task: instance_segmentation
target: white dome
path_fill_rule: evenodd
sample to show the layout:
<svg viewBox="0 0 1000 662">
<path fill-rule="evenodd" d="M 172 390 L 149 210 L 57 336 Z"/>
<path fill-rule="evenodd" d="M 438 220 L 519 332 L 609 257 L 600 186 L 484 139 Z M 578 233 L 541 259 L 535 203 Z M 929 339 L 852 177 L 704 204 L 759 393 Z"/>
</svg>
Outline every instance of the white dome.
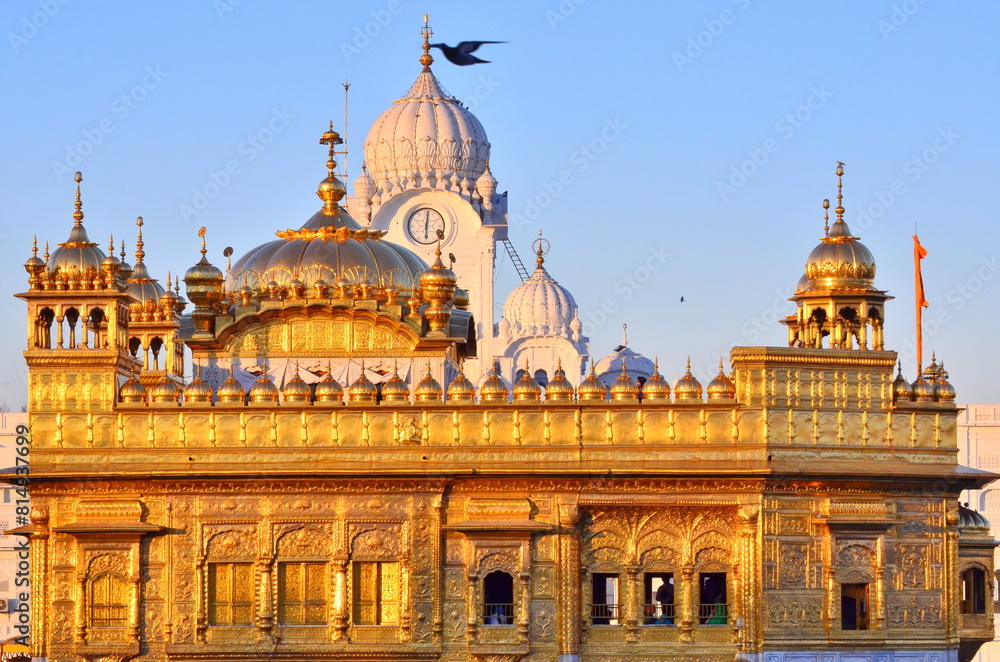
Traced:
<svg viewBox="0 0 1000 662">
<path fill-rule="evenodd" d="M 368 134 L 364 147 L 367 168 L 375 182 L 379 193 L 393 194 L 416 187 L 438 188 L 470 193 L 486 168 L 490 147 L 486 133 L 478 119 L 455 98 L 446 92 L 428 68 L 422 71 L 407 94 L 399 99 L 374 122 Z"/>
<path fill-rule="evenodd" d="M 596 374 L 603 383 L 609 385 L 621 375 L 622 363 L 624 360 L 627 374 L 634 379 L 642 378 L 649 379 L 655 370 L 654 362 L 624 345 L 620 345 L 611 353 L 598 361 L 595 367 Z"/>
<path fill-rule="evenodd" d="M 577 317 L 578 307 L 571 293 L 556 282 L 547 272 L 539 259 L 537 268 L 532 276 L 515 289 L 508 297 L 504 306 L 504 319 L 510 326 L 510 332 L 516 335 L 551 336 L 572 336 L 572 323 Z"/>
</svg>

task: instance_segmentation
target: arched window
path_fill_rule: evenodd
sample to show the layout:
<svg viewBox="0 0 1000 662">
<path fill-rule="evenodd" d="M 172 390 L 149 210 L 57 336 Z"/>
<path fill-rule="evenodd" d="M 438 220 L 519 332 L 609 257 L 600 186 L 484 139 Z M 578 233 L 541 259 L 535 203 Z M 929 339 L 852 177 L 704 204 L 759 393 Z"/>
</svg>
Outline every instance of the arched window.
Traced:
<svg viewBox="0 0 1000 662">
<path fill-rule="evenodd" d="M 986 614 L 986 595 L 987 591 L 986 580 L 986 573 L 982 568 L 971 567 L 962 572 L 962 614 Z"/>
<path fill-rule="evenodd" d="M 398 562 L 370 561 L 372 562 L 353 561 L 353 624 L 358 625 L 387 625 L 397 623 L 399 618 L 399 591 L 400 587 Z"/>
<path fill-rule="evenodd" d="M 327 564 L 322 562 L 278 562 L 278 616 L 280 624 L 295 625 L 319 625 L 327 623 L 326 605 Z"/>
<path fill-rule="evenodd" d="M 513 577 L 504 571 L 496 570 L 486 575 L 483 580 L 483 624 L 488 625 L 509 625 L 514 623 L 515 614 L 514 609 L 514 584 Z"/>
<path fill-rule="evenodd" d="M 534 374 L 534 378 L 537 383 L 543 387 L 547 386 L 549 381 L 547 373 L 544 369 L 537 369 Z"/>
<path fill-rule="evenodd" d="M 208 625 L 248 625 L 252 623 L 254 589 L 253 568 L 251 563 L 214 563 L 208 563 Z"/>
<path fill-rule="evenodd" d="M 37 320 L 37 326 L 36 347 L 49 350 L 52 346 L 51 331 L 52 323 L 54 319 L 54 313 L 51 308 L 46 307 L 40 311 Z"/>
<path fill-rule="evenodd" d="M 90 583 L 90 627 L 97 628 L 103 628 L 126 627 L 128 614 L 128 584 L 120 575 L 112 573 L 104 573 L 95 577 Z"/>
</svg>

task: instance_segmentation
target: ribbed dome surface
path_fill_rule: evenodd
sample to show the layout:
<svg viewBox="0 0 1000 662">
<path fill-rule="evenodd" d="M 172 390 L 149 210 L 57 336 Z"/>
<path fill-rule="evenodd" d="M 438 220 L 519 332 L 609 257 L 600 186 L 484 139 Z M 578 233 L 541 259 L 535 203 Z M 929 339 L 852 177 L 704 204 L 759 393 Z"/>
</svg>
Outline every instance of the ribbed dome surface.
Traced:
<svg viewBox="0 0 1000 662">
<path fill-rule="evenodd" d="M 476 117 L 442 87 L 430 70 L 422 71 L 407 94 L 398 100 L 375 121 L 369 132 L 364 146 L 366 165 L 379 190 L 390 190 L 394 193 L 414 187 L 463 188 L 471 190 L 486 168 L 490 147 L 485 131 Z"/>
<path fill-rule="evenodd" d="M 570 325 L 577 315 L 578 307 L 572 295 L 548 274 L 540 261 L 533 275 L 510 293 L 504 305 L 504 317 L 512 333 L 516 335 L 528 335 L 537 336 L 552 335 L 565 336 L 571 333 Z"/>
<path fill-rule="evenodd" d="M 873 281 L 876 271 L 876 265 L 872 253 L 855 237 L 851 235 L 849 227 L 843 220 L 838 219 L 830 228 L 829 232 L 813 250 L 807 260 L 804 277 L 799 282 L 796 288 L 798 292 L 821 289 L 874 289 Z"/>
<path fill-rule="evenodd" d="M 144 262 L 138 262 L 135 267 L 133 272 L 128 281 L 129 283 L 128 293 L 140 302 L 140 304 L 144 304 L 148 301 L 158 301 L 165 291 L 163 287 L 158 283 L 156 279 L 152 279 Z"/>
<path fill-rule="evenodd" d="M 234 264 L 226 284 L 227 291 L 233 291 L 245 286 L 264 289 L 272 280 L 282 287 L 289 287 L 297 278 L 308 288 L 318 281 L 334 282 L 343 277 L 355 284 L 366 278 L 370 284 L 383 286 L 391 284 L 407 292 L 417 281 L 421 272 L 428 269 L 426 262 L 408 249 L 393 243 L 380 240 L 382 233 L 366 231 L 340 207 L 334 216 L 327 215 L 321 211 L 316 214 L 299 230 L 278 233 L 280 238 L 254 248 Z"/>
<path fill-rule="evenodd" d="M 613 352 L 599 360 L 596 365 L 596 372 L 606 384 L 613 381 L 621 373 L 623 361 L 626 365 L 627 373 L 634 378 L 643 377 L 647 379 L 651 377 L 656 368 L 653 361 L 625 346 L 618 346 Z"/>
<path fill-rule="evenodd" d="M 982 529 L 988 531 L 991 525 L 987 518 L 977 511 L 959 503 L 959 528 L 968 529 Z"/>
<path fill-rule="evenodd" d="M 89 267 L 100 268 L 106 256 L 96 243 L 91 242 L 82 223 L 74 225 L 66 242 L 60 243 L 50 256 L 47 267 L 52 271 L 60 270 L 69 271 L 75 268 L 83 272 Z"/>
</svg>

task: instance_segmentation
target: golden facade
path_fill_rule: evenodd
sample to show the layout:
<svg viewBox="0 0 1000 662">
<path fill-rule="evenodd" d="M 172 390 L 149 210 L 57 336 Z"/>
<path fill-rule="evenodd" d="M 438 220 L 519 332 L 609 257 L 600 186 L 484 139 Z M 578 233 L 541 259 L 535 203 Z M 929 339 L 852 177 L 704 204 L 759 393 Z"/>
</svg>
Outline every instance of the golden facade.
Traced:
<svg viewBox="0 0 1000 662">
<path fill-rule="evenodd" d="M 183 278 L 194 309 L 188 326 L 179 292 L 138 301 L 130 266 L 88 240 L 79 195 L 71 238 L 58 251 L 28 260 L 28 350 L 33 512 L 28 534 L 33 553 L 33 656 L 50 660 L 309 660 L 574 661 L 956 662 L 993 636 L 993 542 L 981 516 L 958 505 L 959 491 L 987 484 L 993 475 L 957 467 L 955 391 L 936 362 L 911 385 L 893 374 L 898 355 L 881 347 L 883 291 L 873 289 L 874 264 L 839 216 L 822 243 L 854 262 L 831 270 L 811 261 L 795 295 L 799 313 L 788 318 L 791 347 L 735 347 L 724 371 L 705 390 L 689 372 L 671 388 L 658 373 L 641 386 L 625 376 L 608 389 L 592 374 L 575 391 L 560 373 L 543 389 L 527 371 L 510 389 L 495 373 L 477 389 L 460 370 L 463 357 L 476 355 L 474 323 L 456 291 L 456 275 L 439 259 L 431 266 L 362 227 L 339 205 L 346 190 L 335 174 L 333 129 L 320 141 L 329 146 L 328 176 L 319 185 L 323 208 L 298 231 L 282 231 L 256 271 L 238 266 L 226 274 L 209 262 L 203 232 L 201 260 Z M 276 359 L 390 359 L 419 365 L 412 378 L 338 384 L 329 374 L 311 386 L 296 376 L 279 387 L 264 372 L 248 392 L 232 377 L 214 384 L 202 379 L 202 370 Z M 186 345 L 198 370 L 185 386 L 174 341 Z M 149 359 L 151 327 L 165 343 L 168 362 Z M 363 255 L 383 256 L 372 268 L 359 269 Z"/>
</svg>

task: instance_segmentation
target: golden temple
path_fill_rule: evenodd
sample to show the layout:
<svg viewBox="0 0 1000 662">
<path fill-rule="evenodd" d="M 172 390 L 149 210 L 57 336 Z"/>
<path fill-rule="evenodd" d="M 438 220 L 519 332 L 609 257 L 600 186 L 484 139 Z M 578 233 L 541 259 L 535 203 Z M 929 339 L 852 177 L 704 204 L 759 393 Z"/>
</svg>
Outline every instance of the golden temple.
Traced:
<svg viewBox="0 0 1000 662">
<path fill-rule="evenodd" d="M 332 127 L 320 139 L 329 151 L 319 211 L 298 230 L 285 230 L 224 270 L 212 264 L 203 230 L 200 259 L 183 277 L 189 302 L 149 277 L 140 233 L 135 267 L 90 240 L 84 225 L 79 178 L 70 239 L 28 260 L 27 321 L 32 517 L 17 533 L 30 536 L 33 586 L 32 656 L 54 662 L 152 660 L 556 661 L 965 662 L 993 635 L 993 542 L 985 518 L 957 503 L 960 491 L 984 486 L 994 475 L 957 466 L 955 390 L 936 360 L 911 384 L 894 373 L 898 356 L 882 344 L 884 291 L 874 288 L 875 259 L 846 226 L 840 188 L 836 212 L 796 289 L 787 347 L 737 347 L 706 389 L 689 371 L 672 386 L 655 370 L 640 384 L 625 366 L 609 388 L 591 371 L 576 387 L 560 364 L 543 386 L 528 367 L 508 382 L 495 366 L 478 385 L 466 375 L 467 360 L 491 365 L 473 309 L 484 292 L 459 287 L 459 268 L 442 261 L 443 231 L 427 245 L 432 264 L 367 218 L 398 186 L 405 194 L 433 189 L 495 216 L 495 179 L 469 150 L 449 178 L 430 165 L 407 178 L 367 165 L 355 204 L 366 217 L 359 223 L 343 205 L 348 188 L 336 175 L 335 146 L 342 142 Z M 420 77 L 400 107 L 439 98 L 426 36 Z M 377 384 L 369 368 L 375 363 L 393 366 Z M 439 217 L 422 214 L 423 232 Z M 194 379 L 184 380 L 187 351 Z"/>
</svg>

